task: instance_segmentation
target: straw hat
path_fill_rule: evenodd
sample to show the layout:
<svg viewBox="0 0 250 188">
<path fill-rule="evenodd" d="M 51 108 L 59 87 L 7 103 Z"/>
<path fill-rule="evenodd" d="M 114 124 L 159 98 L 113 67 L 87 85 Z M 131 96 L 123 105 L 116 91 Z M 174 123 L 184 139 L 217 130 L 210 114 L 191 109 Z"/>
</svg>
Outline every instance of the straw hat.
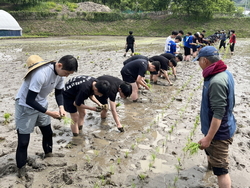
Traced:
<svg viewBox="0 0 250 188">
<path fill-rule="evenodd" d="M 46 64 L 52 62 L 50 61 L 44 61 L 40 56 L 36 55 L 31 55 L 27 60 L 26 64 L 28 68 L 28 71 L 24 77 L 24 80 L 30 72 L 39 67 Z"/>
</svg>

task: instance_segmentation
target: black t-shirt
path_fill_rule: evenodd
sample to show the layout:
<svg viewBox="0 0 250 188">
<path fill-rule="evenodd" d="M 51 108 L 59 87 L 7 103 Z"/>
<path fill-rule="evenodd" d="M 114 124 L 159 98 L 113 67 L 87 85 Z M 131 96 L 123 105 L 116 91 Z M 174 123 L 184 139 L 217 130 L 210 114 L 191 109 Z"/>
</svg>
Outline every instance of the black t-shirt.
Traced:
<svg viewBox="0 0 250 188">
<path fill-rule="evenodd" d="M 170 69 L 169 68 L 169 64 L 168 66 L 169 60 L 170 59 L 164 58 L 166 57 L 159 55 L 161 56 L 154 56 L 149 58 L 150 63 L 151 62 L 155 61 L 159 61 L 161 66 L 161 69 L 166 70 Z"/>
<path fill-rule="evenodd" d="M 109 93 L 107 97 L 112 101 L 115 102 L 116 96 L 118 92 L 119 87 L 123 82 L 122 80 L 116 77 L 115 77 L 108 75 L 105 75 L 98 77 L 97 80 L 105 80 L 109 82 L 111 86 Z"/>
<path fill-rule="evenodd" d="M 88 76 L 80 75 L 82 76 L 77 76 L 72 78 L 66 82 L 63 93 L 64 96 L 74 99 L 77 106 L 79 106 L 82 104 L 84 104 L 84 100 L 85 100 L 92 95 L 94 95 L 94 91 L 92 89 L 92 83 L 97 80 L 96 79 L 92 77 Z"/>
<path fill-rule="evenodd" d="M 148 57 L 141 55 L 135 55 L 131 57 L 124 61 L 123 64 L 124 65 L 134 60 L 139 59 L 144 59 L 148 61 Z"/>
<path fill-rule="evenodd" d="M 135 40 L 133 35 L 129 35 L 128 37 L 127 35 L 126 41 L 128 45 L 134 44 L 134 42 Z"/>
<path fill-rule="evenodd" d="M 168 59 L 171 60 L 172 58 L 176 58 L 175 57 L 173 54 L 169 53 L 164 53 L 160 55 L 163 56 Z"/>
<path fill-rule="evenodd" d="M 143 77 L 145 77 L 145 74 L 147 70 L 148 66 L 148 61 L 144 59 L 138 59 L 131 61 L 132 62 L 126 64 L 122 69 L 121 72 L 125 73 L 126 74 L 130 75 L 134 78 L 136 79 L 138 76 L 139 75 Z"/>
</svg>

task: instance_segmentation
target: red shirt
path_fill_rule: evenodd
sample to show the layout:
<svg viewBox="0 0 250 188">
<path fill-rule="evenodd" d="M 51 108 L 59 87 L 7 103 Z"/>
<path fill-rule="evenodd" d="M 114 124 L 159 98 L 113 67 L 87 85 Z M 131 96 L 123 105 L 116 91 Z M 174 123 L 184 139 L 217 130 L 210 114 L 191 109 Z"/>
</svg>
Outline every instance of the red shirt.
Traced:
<svg viewBox="0 0 250 188">
<path fill-rule="evenodd" d="M 234 34 L 232 34 L 230 38 L 229 44 L 230 43 L 236 43 L 236 35 Z"/>
</svg>

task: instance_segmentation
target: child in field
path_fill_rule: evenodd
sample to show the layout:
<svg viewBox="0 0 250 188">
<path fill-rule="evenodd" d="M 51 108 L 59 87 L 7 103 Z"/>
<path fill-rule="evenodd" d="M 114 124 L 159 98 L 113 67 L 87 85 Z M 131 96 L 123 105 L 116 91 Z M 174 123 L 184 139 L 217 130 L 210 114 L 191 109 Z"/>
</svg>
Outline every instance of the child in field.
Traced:
<svg viewBox="0 0 250 188">
<path fill-rule="evenodd" d="M 132 55 L 133 57 L 134 53 L 135 41 L 133 34 L 132 36 L 133 32 L 131 31 L 129 31 L 129 34 L 126 39 L 125 52 L 124 57 L 126 57 L 126 53 L 130 50 L 128 49 L 131 49 Z"/>
</svg>

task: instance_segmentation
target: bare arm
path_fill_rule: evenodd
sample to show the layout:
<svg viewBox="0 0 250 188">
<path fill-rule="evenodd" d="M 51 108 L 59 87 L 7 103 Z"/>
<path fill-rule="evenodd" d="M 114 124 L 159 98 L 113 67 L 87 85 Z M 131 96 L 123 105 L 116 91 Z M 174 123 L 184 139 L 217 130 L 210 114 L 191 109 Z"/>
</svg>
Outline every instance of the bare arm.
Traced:
<svg viewBox="0 0 250 188">
<path fill-rule="evenodd" d="M 221 120 L 213 117 L 211 122 L 209 130 L 207 135 L 198 142 L 201 146 L 200 145 L 200 149 L 204 149 L 210 146 L 210 144 L 215 135 L 219 128 L 221 124 Z"/>
<path fill-rule="evenodd" d="M 122 127 L 122 126 L 119 119 L 116 109 L 116 103 L 112 101 L 110 101 L 110 106 L 112 115 L 116 123 L 117 128 L 118 127 Z"/>
<path fill-rule="evenodd" d="M 146 81 L 145 83 L 144 77 L 143 77 L 139 75 L 138 76 L 136 82 L 138 85 L 142 85 L 144 87 L 148 90 L 149 90 L 149 86 L 148 88 Z"/>
<path fill-rule="evenodd" d="M 95 103 L 99 106 L 103 105 L 98 101 L 94 95 L 91 95 L 89 98 Z"/>
<path fill-rule="evenodd" d="M 173 84 L 172 83 L 169 78 L 168 73 L 166 70 L 162 70 L 164 75 L 164 76 L 169 83 L 169 84 Z"/>
</svg>

